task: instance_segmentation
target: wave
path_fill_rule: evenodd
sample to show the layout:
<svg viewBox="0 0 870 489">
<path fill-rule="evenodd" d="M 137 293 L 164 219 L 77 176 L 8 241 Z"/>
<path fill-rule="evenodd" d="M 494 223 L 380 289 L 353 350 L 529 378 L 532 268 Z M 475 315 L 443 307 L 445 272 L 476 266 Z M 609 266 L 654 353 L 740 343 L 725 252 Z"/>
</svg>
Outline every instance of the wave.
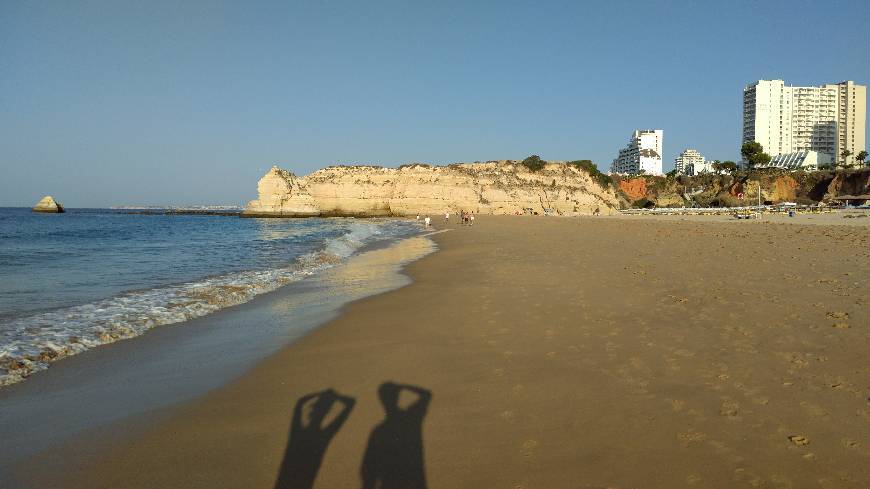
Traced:
<svg viewBox="0 0 870 489">
<path fill-rule="evenodd" d="M 374 239 L 392 237 L 401 230 L 387 222 L 353 222 L 344 235 L 328 241 L 321 249 L 298 257 L 285 267 L 228 273 L 180 284 L 130 292 L 103 300 L 0 322 L 0 386 L 12 384 L 23 380 L 33 373 L 47 368 L 53 362 L 98 346 L 138 336 L 154 327 L 181 322 L 206 315 L 224 308 L 245 303 L 256 297 L 340 263 Z"/>
</svg>

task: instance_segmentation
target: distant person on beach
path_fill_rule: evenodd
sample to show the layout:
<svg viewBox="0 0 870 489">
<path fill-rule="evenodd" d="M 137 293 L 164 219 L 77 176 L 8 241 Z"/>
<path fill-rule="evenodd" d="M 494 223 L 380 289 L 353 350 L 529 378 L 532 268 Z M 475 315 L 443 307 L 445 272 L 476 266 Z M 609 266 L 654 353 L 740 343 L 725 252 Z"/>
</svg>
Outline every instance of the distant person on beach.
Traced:
<svg viewBox="0 0 870 489">
<path fill-rule="evenodd" d="M 428 227 L 430 226 L 431 220 L 429 216 L 426 216 L 424 222 L 425 220 L 425 227 L 429 228 Z"/>
<path fill-rule="evenodd" d="M 473 212 L 471 212 L 469 219 L 470 220 L 469 225 L 473 225 L 474 223 L 475 217 Z"/>
<path fill-rule="evenodd" d="M 445 223 L 449 223 L 449 216 L 450 216 L 449 212 L 446 212 L 445 215 Z"/>
<path fill-rule="evenodd" d="M 416 216 L 416 220 L 420 220 L 420 216 L 418 213 Z"/>
</svg>

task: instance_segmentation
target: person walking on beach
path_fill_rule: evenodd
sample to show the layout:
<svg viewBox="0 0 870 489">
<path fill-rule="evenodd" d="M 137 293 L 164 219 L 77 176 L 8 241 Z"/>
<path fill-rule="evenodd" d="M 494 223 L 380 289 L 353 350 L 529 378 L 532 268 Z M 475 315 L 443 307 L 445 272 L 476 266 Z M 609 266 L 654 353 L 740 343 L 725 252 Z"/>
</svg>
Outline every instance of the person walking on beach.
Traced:
<svg viewBox="0 0 870 489">
<path fill-rule="evenodd" d="M 418 220 L 420 220 L 420 216 L 418 213 L 416 216 L 416 220 L 420 221 Z"/>
<path fill-rule="evenodd" d="M 430 227 L 431 220 L 429 216 L 426 216 L 424 220 L 426 229 L 427 228 Z"/>
<path fill-rule="evenodd" d="M 449 223 L 449 215 L 450 217 L 449 211 L 447 212 L 445 212 L 445 223 Z"/>
<path fill-rule="evenodd" d="M 473 212 L 471 212 L 469 216 L 469 225 L 472 226 L 473 226 L 475 217 Z"/>
</svg>

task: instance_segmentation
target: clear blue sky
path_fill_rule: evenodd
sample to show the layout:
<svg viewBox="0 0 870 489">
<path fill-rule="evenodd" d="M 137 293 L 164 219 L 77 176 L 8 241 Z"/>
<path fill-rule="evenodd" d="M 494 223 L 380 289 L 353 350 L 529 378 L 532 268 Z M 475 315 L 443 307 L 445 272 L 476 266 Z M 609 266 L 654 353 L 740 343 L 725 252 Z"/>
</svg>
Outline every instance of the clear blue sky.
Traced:
<svg viewBox="0 0 870 489">
<path fill-rule="evenodd" d="M 242 203 L 256 196 L 256 180 L 274 163 L 302 174 L 330 164 L 373 163 L 392 166 L 412 161 L 440 163 L 494 159 L 519 159 L 534 153 L 550 160 L 592 158 L 604 170 L 635 128 L 664 128 L 665 170 L 682 149 L 693 146 L 710 159 L 738 159 L 742 86 L 758 79 L 781 78 L 795 85 L 813 85 L 850 79 L 865 85 L 870 81 L 870 1 L 703 2 L 449 1 L 167 2 L 0 0 L 0 205 L 31 205 L 48 192 L 70 207 L 145 204 Z"/>
</svg>

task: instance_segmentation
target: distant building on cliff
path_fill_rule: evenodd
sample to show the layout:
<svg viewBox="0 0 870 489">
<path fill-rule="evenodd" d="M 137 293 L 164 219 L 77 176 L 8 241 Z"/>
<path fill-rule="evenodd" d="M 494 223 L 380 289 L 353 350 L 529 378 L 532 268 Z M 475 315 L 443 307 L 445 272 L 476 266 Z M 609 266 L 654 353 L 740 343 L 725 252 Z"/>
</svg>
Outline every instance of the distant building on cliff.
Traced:
<svg viewBox="0 0 870 489">
<path fill-rule="evenodd" d="M 699 174 L 713 171 L 711 163 L 706 160 L 704 156 L 694 149 L 685 149 L 674 161 L 674 168 L 678 174 L 683 174 L 691 176 Z"/>
<path fill-rule="evenodd" d="M 637 174 L 642 172 L 652 175 L 662 175 L 662 152 L 663 130 L 635 130 L 627 146 L 619 150 L 618 157 L 612 161 L 611 173 L 626 174 Z"/>
<path fill-rule="evenodd" d="M 836 162 L 847 163 L 841 153 L 848 151 L 852 157 L 865 149 L 866 105 L 866 86 L 858 85 L 851 81 L 819 86 L 803 87 L 786 86 L 783 80 L 760 80 L 745 87 L 743 94 L 743 142 L 756 141 L 762 145 L 766 153 L 773 157 L 780 155 L 810 151 L 818 152 L 819 165 Z"/>
</svg>

